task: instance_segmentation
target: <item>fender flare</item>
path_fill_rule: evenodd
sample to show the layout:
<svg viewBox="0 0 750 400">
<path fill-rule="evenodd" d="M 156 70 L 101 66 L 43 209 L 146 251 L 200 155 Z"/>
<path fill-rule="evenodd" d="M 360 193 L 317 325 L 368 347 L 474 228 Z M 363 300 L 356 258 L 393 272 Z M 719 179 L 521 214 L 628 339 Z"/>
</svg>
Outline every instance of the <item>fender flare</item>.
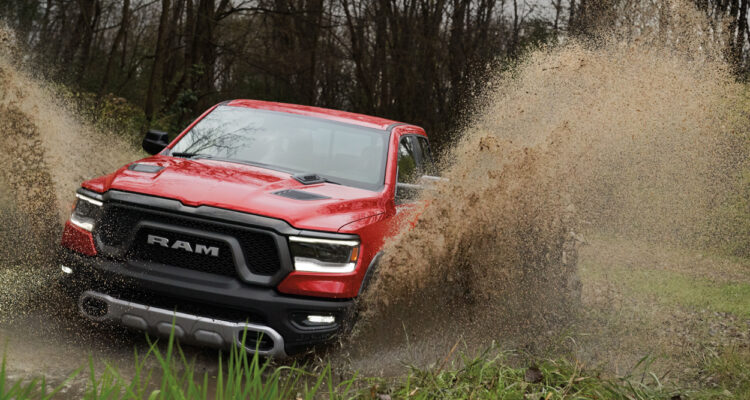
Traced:
<svg viewBox="0 0 750 400">
<path fill-rule="evenodd" d="M 366 291 L 376 272 L 375 271 L 384 252 L 381 250 L 374 256 L 369 265 L 360 287 L 359 291 L 358 296 L 363 294 Z"/>
</svg>

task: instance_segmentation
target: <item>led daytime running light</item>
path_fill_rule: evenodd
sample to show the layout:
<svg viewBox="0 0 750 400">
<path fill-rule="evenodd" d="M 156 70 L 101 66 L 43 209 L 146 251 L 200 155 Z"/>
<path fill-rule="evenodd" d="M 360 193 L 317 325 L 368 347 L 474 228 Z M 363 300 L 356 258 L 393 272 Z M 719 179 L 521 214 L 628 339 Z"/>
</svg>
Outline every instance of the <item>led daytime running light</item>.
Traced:
<svg viewBox="0 0 750 400">
<path fill-rule="evenodd" d="M 89 232 L 93 231 L 93 224 L 94 223 L 85 221 L 78 219 L 76 215 L 74 213 L 70 218 L 70 222 L 74 225 Z"/>
<path fill-rule="evenodd" d="M 76 197 L 81 200 L 83 200 L 92 204 L 99 207 L 103 206 L 103 202 L 86 196 L 76 193 Z"/>
<path fill-rule="evenodd" d="M 359 242 L 355 240 L 338 240 L 315 238 L 295 236 L 290 236 L 289 240 L 294 242 L 309 243 L 329 244 L 336 245 L 340 245 L 352 247 L 358 246 Z"/>
</svg>

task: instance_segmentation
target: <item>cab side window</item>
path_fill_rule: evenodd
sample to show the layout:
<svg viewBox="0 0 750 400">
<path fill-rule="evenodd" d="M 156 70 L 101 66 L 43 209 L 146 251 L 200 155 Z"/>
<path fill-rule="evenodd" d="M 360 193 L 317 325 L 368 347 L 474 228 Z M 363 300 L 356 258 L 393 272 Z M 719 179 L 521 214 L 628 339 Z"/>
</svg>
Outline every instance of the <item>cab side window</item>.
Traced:
<svg viewBox="0 0 750 400">
<path fill-rule="evenodd" d="M 401 204 L 411 202 L 417 198 L 422 188 L 420 182 L 423 175 L 432 175 L 436 174 L 436 168 L 430 153 L 429 143 L 425 137 L 414 135 L 405 135 L 400 140 L 398 154 L 398 173 L 396 189 L 396 203 Z"/>
<path fill-rule="evenodd" d="M 421 175 L 429 175 L 433 176 L 437 175 L 437 168 L 433 160 L 430 149 L 429 143 L 426 137 L 418 136 L 414 138 L 418 148 L 418 157 L 421 169 Z"/>
<path fill-rule="evenodd" d="M 415 182 L 418 177 L 417 158 L 411 136 L 405 136 L 401 138 L 399 145 L 398 170 L 398 183 L 405 183 L 410 184 Z"/>
</svg>

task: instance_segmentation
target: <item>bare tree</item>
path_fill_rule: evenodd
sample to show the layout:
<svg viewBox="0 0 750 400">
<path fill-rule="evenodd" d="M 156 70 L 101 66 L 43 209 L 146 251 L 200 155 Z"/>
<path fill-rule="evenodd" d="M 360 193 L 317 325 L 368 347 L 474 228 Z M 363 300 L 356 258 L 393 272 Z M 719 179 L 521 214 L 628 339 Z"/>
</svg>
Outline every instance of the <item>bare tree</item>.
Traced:
<svg viewBox="0 0 750 400">
<path fill-rule="evenodd" d="M 147 121 L 151 121 L 154 113 L 155 103 L 160 95 L 160 90 L 158 83 L 160 79 L 159 74 L 162 72 L 164 60 L 164 50 L 165 46 L 167 25 L 169 20 L 170 4 L 170 0 L 162 0 L 161 15 L 159 22 L 157 35 L 156 46 L 154 53 L 154 61 L 152 65 L 146 97 L 144 110 Z"/>
</svg>

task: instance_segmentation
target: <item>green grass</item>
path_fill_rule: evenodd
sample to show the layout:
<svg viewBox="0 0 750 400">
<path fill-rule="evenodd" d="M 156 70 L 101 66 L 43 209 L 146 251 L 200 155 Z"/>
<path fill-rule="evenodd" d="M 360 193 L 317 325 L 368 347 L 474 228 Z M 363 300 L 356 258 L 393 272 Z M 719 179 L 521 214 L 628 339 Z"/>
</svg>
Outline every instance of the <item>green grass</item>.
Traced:
<svg viewBox="0 0 750 400">
<path fill-rule="evenodd" d="M 492 349 L 477 357 L 465 358 L 448 368 L 440 367 L 425 369 L 411 368 L 405 376 L 397 379 L 367 378 L 354 375 L 345 379 L 335 380 L 330 363 L 314 373 L 309 369 L 295 366 L 275 366 L 258 358 L 239 351 L 230 352 L 227 360 L 219 361 L 219 372 L 214 376 L 197 373 L 194 364 L 173 341 L 169 340 L 165 347 L 153 342 L 146 354 L 135 357 L 134 376 L 126 377 L 108 363 L 100 372 L 96 370 L 92 360 L 87 368 L 78 369 L 68 380 L 74 379 L 80 374 L 88 373 L 88 383 L 82 398 L 89 399 L 312 399 L 318 398 L 341 399 L 385 399 L 389 398 L 438 399 L 624 399 L 669 399 L 681 391 L 664 387 L 657 376 L 648 372 L 649 360 L 644 358 L 628 376 L 616 379 L 603 377 L 598 371 L 585 369 L 581 364 L 563 359 L 541 361 L 534 367 L 513 367 L 507 362 L 509 354 Z M 0 375 L 0 399 L 54 398 L 64 386 L 48 387 L 43 378 L 9 384 L 4 363 Z M 721 392 L 681 392 L 692 397 L 713 398 L 724 396 Z M 147 368 L 148 361 L 154 361 L 158 367 Z M 716 361 L 717 372 L 722 365 Z M 736 373 L 727 379 L 737 378 Z M 531 375 L 538 370 L 536 378 Z"/>
<path fill-rule="evenodd" d="M 514 365 L 509 359 L 519 359 L 518 355 L 492 348 L 475 357 L 462 356 L 458 360 L 426 369 L 412 367 L 401 377 L 388 379 L 363 377 L 353 374 L 343 378 L 328 364 L 308 366 L 277 365 L 236 349 L 219 358 L 217 373 L 197 372 L 195 361 L 188 357 L 171 337 L 160 342 L 152 342 L 144 354 L 135 353 L 133 373 L 124 374 L 111 364 L 105 362 L 101 368 L 92 358 L 87 365 L 78 369 L 64 382 L 53 387 L 42 377 L 13 382 L 9 381 L 4 358 L 0 370 L 0 399 L 51 399 L 61 394 L 68 383 L 86 378 L 85 388 L 71 395 L 91 400 L 106 399 L 326 399 L 516 399 L 520 400 L 585 399 L 645 400 L 658 399 L 750 399 L 750 348 L 726 349 L 719 354 L 702 353 L 701 368 L 712 380 L 702 388 L 676 388 L 662 383 L 664 377 L 657 376 L 650 368 L 655 359 L 644 356 L 624 377 L 611 377 L 594 368 L 588 368 L 577 361 L 564 358 L 536 360 L 524 366 Z"/>
<path fill-rule="evenodd" d="M 607 270 L 609 280 L 625 285 L 632 292 L 655 296 L 661 302 L 720 312 L 731 313 L 739 317 L 750 318 L 750 284 L 738 282 L 731 283 L 725 282 L 717 282 L 707 279 L 690 276 L 684 273 L 666 270 L 651 269 L 647 270 L 635 268 L 618 267 Z M 587 274 L 591 274 L 596 279 L 605 278 L 601 270 L 593 268 L 586 268 Z"/>
<path fill-rule="evenodd" d="M 727 349 L 717 356 L 708 358 L 706 365 L 706 370 L 710 376 L 715 377 L 719 385 L 719 387 L 731 393 L 738 398 L 750 399 L 750 348 L 746 347 L 741 349 L 737 348 Z"/>
<path fill-rule="evenodd" d="M 617 380 L 604 379 L 594 371 L 586 371 L 582 365 L 564 360 L 545 360 L 537 366 L 528 368 L 516 368 L 508 366 L 504 357 L 501 355 L 494 358 L 479 357 L 471 359 L 464 359 L 462 368 L 445 371 L 438 371 L 413 369 L 407 377 L 388 391 L 396 398 L 432 399 L 436 398 L 475 399 L 656 399 L 671 397 L 676 391 L 664 388 L 655 375 L 646 373 L 636 378 L 632 376 Z M 539 371 L 539 382 L 532 382 L 527 375 L 532 370 Z"/>
<path fill-rule="evenodd" d="M 641 271 L 633 273 L 633 282 L 636 290 L 661 296 L 678 303 L 698 308 L 704 308 L 714 311 L 731 313 L 741 317 L 750 317 L 750 284 L 738 283 L 716 283 L 701 279 L 689 277 L 680 274 L 661 271 L 657 274 L 652 271 L 648 273 Z"/>
</svg>

